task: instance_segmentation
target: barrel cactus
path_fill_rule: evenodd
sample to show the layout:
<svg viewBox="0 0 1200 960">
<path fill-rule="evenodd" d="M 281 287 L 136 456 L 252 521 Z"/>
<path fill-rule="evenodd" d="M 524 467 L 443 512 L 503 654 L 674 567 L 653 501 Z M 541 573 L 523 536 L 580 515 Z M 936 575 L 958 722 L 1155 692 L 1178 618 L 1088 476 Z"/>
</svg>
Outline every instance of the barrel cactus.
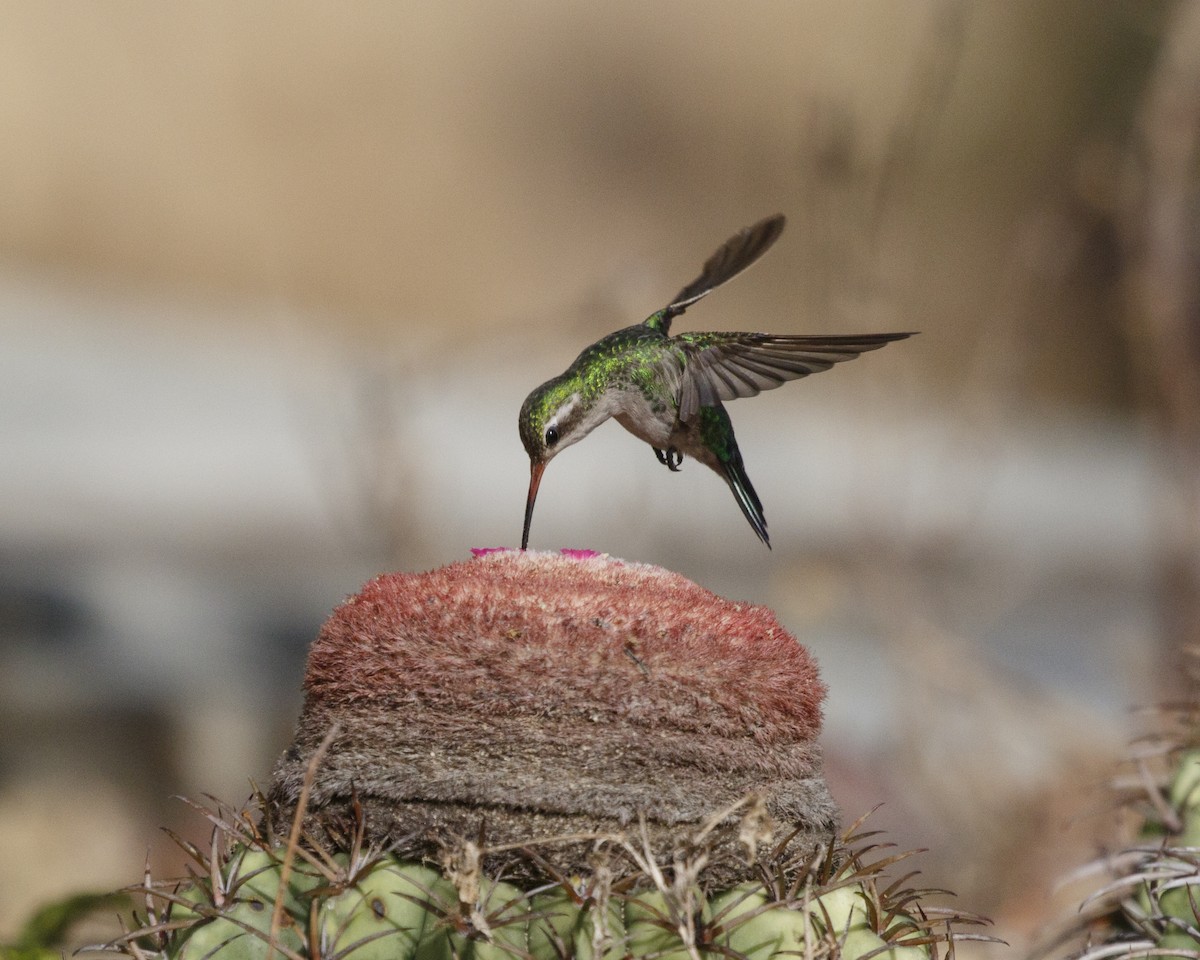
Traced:
<svg viewBox="0 0 1200 960">
<path fill-rule="evenodd" d="M 213 834 L 203 848 L 179 840 L 192 862 L 189 878 L 143 884 L 144 914 L 112 948 L 144 960 L 255 960 L 266 957 L 449 960 L 583 960 L 814 957 L 930 960 L 968 919 L 926 907 L 922 893 L 882 879 L 896 860 L 853 828 L 844 833 L 822 775 L 818 742 L 824 689 L 809 653 L 764 608 L 722 599 L 675 574 L 582 551 L 553 554 L 478 550 L 476 558 L 428 573 L 379 576 L 334 612 L 309 652 L 303 708 L 293 742 L 275 766 L 271 786 L 246 809 L 203 806 Z"/>
<path fill-rule="evenodd" d="M 1200 952 L 1200 704 L 1184 708 L 1161 711 L 1165 730 L 1141 741 L 1129 761 L 1130 775 L 1121 777 L 1116 786 L 1122 804 L 1137 822 L 1135 841 L 1081 871 L 1105 878 L 1100 889 L 1085 902 L 1078 918 L 1068 925 L 1066 934 L 1082 942 L 1074 954 L 1081 959 L 1157 955 L 1174 955 L 1195 958 Z"/>
<path fill-rule="evenodd" d="M 315 771 L 307 806 L 313 831 L 340 817 L 348 829 L 356 802 L 364 807 L 370 838 L 413 858 L 435 856 L 440 835 L 473 836 L 484 826 L 490 846 L 527 841 L 528 837 L 604 834 L 644 828 L 656 856 L 669 859 L 678 841 L 712 813 L 754 792 L 772 819 L 790 825 L 798 845 L 824 844 L 838 831 L 838 812 L 823 778 L 818 737 L 825 690 L 812 657 L 765 607 L 728 601 L 667 570 L 580 551 L 568 554 L 492 551 L 430 572 L 379 576 L 334 611 L 311 648 L 305 679 L 305 699 L 294 740 L 275 766 L 268 810 L 276 826 L 291 821 L 316 749 L 331 736 L 325 758 Z M 731 882 L 742 875 L 734 817 L 708 837 L 712 850 L 705 872 Z M 563 843 L 556 861 L 573 873 L 587 869 L 589 842 Z"/>
<path fill-rule="evenodd" d="M 977 920 L 924 905 L 925 893 L 883 880 L 883 872 L 903 857 L 881 856 L 866 834 L 849 834 L 797 861 L 781 855 L 785 842 L 757 850 L 753 858 L 755 878 L 724 889 L 707 889 L 703 881 L 707 831 L 731 812 L 721 811 L 694 836 L 690 852 L 665 865 L 651 859 L 645 835 L 595 837 L 592 869 L 585 875 L 561 875 L 554 866 L 555 838 L 537 839 L 517 850 L 490 851 L 469 840 L 445 849 L 440 862 L 415 862 L 365 844 L 366 823 L 339 844 L 326 846 L 311 837 L 280 842 L 260 829 L 263 797 L 247 810 L 204 809 L 214 829 L 205 849 L 179 841 L 194 863 L 189 878 L 164 883 L 148 880 L 138 890 L 146 904 L 137 926 L 107 948 L 143 960 L 265 960 L 269 957 L 369 960 L 584 960 L 738 958 L 757 960 L 798 955 L 849 960 L 937 960 L 940 947 L 968 936 L 963 927 Z M 545 872 L 541 884 L 518 884 L 481 869 L 491 852 L 524 869 Z M 739 814 L 754 823 L 760 814 L 749 799 Z"/>
</svg>

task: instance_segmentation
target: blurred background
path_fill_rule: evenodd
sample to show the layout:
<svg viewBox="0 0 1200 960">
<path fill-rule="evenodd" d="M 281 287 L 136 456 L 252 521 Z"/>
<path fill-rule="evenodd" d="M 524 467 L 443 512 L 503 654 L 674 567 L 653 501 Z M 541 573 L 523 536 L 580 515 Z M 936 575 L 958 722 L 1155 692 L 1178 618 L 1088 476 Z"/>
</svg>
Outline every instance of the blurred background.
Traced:
<svg viewBox="0 0 1200 960">
<path fill-rule="evenodd" d="M 761 264 L 687 313 L 682 328 L 834 333 L 919 329 L 921 336 L 729 409 L 773 534 L 766 551 L 717 477 L 690 461 L 674 476 L 614 423 L 553 462 L 542 485 L 531 545 L 588 548 L 667 566 L 722 594 L 768 604 L 817 656 L 830 687 L 824 745 L 829 776 L 848 823 L 868 810 L 900 846 L 924 845 L 921 883 L 957 890 L 959 906 L 990 915 L 1015 950 L 1039 939 L 1069 902 L 1052 884 L 1112 837 L 1102 780 L 1141 722 L 1132 708 L 1183 694 L 1179 657 L 1200 625 L 1200 357 L 1197 154 L 1200 137 L 1200 3 L 1195 0 L 803 0 L 565 3 L 76 2 L 0 2 L 0 940 L 39 902 L 81 888 L 112 888 L 183 864 L 160 826 L 201 838 L 204 824 L 172 795 L 245 798 L 291 738 L 307 646 L 331 608 L 378 571 L 428 569 L 519 538 L 529 467 L 515 428 L 520 401 L 592 341 L 661 307 L 730 233 L 774 211 L 789 215 L 789 230 Z"/>
</svg>

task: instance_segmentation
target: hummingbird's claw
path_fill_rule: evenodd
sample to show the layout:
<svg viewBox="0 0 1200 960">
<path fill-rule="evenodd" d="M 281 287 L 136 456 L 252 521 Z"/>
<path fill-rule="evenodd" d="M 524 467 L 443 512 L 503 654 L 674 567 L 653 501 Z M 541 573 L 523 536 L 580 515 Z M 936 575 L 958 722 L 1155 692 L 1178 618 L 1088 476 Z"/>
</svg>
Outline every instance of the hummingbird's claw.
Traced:
<svg viewBox="0 0 1200 960">
<path fill-rule="evenodd" d="M 664 450 L 657 448 L 653 448 L 659 462 L 667 466 L 671 472 L 680 472 L 680 466 L 682 462 L 682 456 L 676 448 L 673 446 Z"/>
</svg>

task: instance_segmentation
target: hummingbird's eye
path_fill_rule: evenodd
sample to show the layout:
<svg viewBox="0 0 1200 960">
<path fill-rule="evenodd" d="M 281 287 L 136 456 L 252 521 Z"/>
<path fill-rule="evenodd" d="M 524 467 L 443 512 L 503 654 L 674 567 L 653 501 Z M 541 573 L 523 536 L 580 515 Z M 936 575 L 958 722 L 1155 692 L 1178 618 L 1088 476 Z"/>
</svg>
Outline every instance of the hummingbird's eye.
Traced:
<svg viewBox="0 0 1200 960">
<path fill-rule="evenodd" d="M 556 426 L 551 425 L 546 429 L 545 436 L 545 443 L 547 447 L 554 446 L 557 442 L 559 438 L 559 434 Z"/>
</svg>

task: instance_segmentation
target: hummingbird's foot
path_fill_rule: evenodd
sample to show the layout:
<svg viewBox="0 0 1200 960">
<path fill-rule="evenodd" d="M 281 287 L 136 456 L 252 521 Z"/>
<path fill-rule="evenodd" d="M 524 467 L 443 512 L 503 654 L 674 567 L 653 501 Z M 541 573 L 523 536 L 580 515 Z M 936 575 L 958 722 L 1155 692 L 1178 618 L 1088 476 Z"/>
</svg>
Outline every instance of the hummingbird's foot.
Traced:
<svg viewBox="0 0 1200 960">
<path fill-rule="evenodd" d="M 659 462 L 667 466 L 670 471 L 675 472 L 679 472 L 683 457 L 675 447 L 670 447 L 665 450 L 654 448 L 654 451 Z"/>
</svg>

